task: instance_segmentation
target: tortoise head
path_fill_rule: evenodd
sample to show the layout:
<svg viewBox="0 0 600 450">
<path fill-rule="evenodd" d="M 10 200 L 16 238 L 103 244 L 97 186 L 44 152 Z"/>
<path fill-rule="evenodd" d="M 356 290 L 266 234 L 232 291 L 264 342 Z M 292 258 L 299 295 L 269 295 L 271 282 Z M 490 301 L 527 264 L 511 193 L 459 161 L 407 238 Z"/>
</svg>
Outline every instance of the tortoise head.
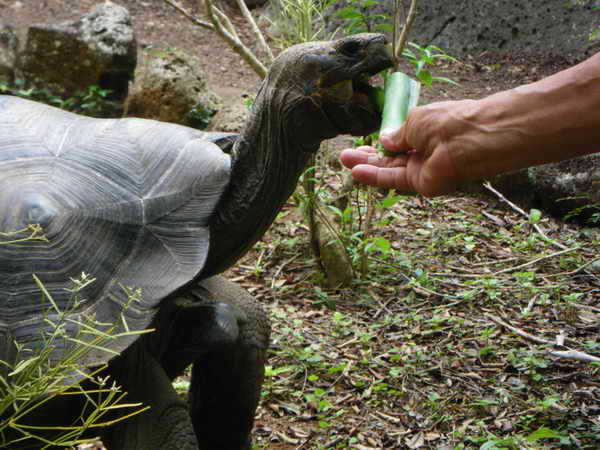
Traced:
<svg viewBox="0 0 600 450">
<path fill-rule="evenodd" d="M 293 138 L 319 140 L 341 134 L 364 135 L 376 131 L 380 123 L 381 117 L 377 108 L 369 98 L 369 92 L 372 88 L 369 84 L 369 78 L 381 71 L 392 66 L 392 59 L 385 35 L 366 33 L 326 42 L 314 42 L 296 45 L 284 52 L 275 60 L 261 90 L 266 91 L 262 98 L 270 98 L 272 108 L 289 129 L 293 129 Z"/>
</svg>

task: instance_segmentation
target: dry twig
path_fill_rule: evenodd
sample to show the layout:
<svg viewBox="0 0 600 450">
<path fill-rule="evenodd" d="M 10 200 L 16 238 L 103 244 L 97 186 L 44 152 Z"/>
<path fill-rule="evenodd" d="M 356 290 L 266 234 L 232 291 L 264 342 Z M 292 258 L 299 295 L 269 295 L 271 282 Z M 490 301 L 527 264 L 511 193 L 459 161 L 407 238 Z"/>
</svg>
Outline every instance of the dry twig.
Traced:
<svg viewBox="0 0 600 450">
<path fill-rule="evenodd" d="M 244 0 L 237 0 L 237 3 L 240 10 L 253 31 L 260 46 L 267 56 L 267 62 L 269 65 L 273 62 L 274 58 L 272 51 L 268 44 L 267 44 L 263 34 L 258 27 L 253 17 Z"/>
<path fill-rule="evenodd" d="M 575 350 L 570 349 L 565 351 L 549 351 L 549 354 L 559 357 L 573 359 L 586 362 L 600 362 L 600 358 L 590 355 L 586 353 Z"/>
<path fill-rule="evenodd" d="M 204 0 L 207 14 L 214 27 L 215 32 L 221 36 L 235 52 L 239 54 L 243 59 L 261 78 L 265 78 L 267 73 L 267 68 L 250 49 L 244 45 L 236 34 L 235 35 L 231 33 L 232 27 L 230 24 L 226 25 L 228 21 L 223 13 L 213 5 L 212 0 Z"/>
<path fill-rule="evenodd" d="M 600 358 L 590 355 L 586 353 L 571 349 L 562 345 L 560 345 L 555 342 L 538 337 L 530 334 L 503 321 L 491 315 L 486 313 L 486 317 L 497 324 L 530 341 L 543 345 L 547 345 L 551 347 L 560 347 L 567 348 L 567 350 L 548 350 L 548 353 L 554 356 L 564 358 L 574 359 L 587 362 L 600 362 Z"/>
<path fill-rule="evenodd" d="M 409 33 L 412 26 L 416 17 L 416 10 L 417 0 L 412 0 L 406 20 L 404 26 L 400 35 L 398 39 L 394 43 L 394 58 L 397 64 L 401 57 L 408 38 Z"/>
<path fill-rule="evenodd" d="M 494 188 L 489 181 L 483 183 L 484 187 L 489 190 L 493 193 L 501 200 L 507 204 L 516 211 L 523 215 L 524 217 L 529 218 L 529 215 L 521 208 L 509 200 L 501 193 Z M 534 229 L 548 242 L 554 245 L 563 250 L 568 248 L 562 244 L 551 239 L 545 234 L 541 227 L 537 224 L 533 224 Z"/>
<path fill-rule="evenodd" d="M 503 269 L 499 271 L 493 273 L 492 275 L 498 275 L 503 273 L 510 272 L 529 266 L 543 260 L 547 259 L 566 253 L 574 251 L 579 249 L 581 247 L 575 247 L 571 248 L 567 248 L 563 250 L 547 255 L 543 256 L 519 265 Z"/>
<path fill-rule="evenodd" d="M 193 23 L 201 27 L 209 29 L 214 31 L 214 27 L 210 23 L 200 20 L 173 0 L 165 0 L 165 2 L 174 8 L 178 11 L 185 17 Z"/>
<path fill-rule="evenodd" d="M 198 18 L 175 2 L 175 0 L 163 0 L 168 4 L 174 8 L 194 24 L 216 32 L 262 79 L 267 75 L 267 68 L 253 52 L 246 46 L 242 42 L 229 18 L 219 9 L 213 5 L 212 0 L 205 0 L 206 13 L 211 23 L 208 23 Z M 246 19 L 250 24 L 255 33 L 261 33 L 248 10 L 247 14 L 242 7 L 240 7 Z M 262 46 L 268 47 L 261 34 L 259 42 Z M 269 59 L 269 64 L 272 60 L 272 54 L 269 48 L 266 52 Z M 201 5 L 202 0 L 198 0 Z M 243 0 L 239 0 L 243 4 Z"/>
</svg>

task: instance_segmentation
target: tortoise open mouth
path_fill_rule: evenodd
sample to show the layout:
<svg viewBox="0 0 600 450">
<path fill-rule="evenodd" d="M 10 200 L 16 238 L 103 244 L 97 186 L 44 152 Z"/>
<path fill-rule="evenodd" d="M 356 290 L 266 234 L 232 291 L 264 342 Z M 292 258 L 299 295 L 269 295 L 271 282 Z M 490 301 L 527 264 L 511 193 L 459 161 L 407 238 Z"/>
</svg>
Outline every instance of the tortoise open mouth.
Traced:
<svg viewBox="0 0 600 450">
<path fill-rule="evenodd" d="M 350 102 L 369 104 L 370 93 L 375 89 L 370 83 L 370 75 L 366 74 L 362 74 L 354 79 L 341 81 L 327 88 L 325 97 L 327 97 L 331 100 L 345 103 Z M 371 106 L 376 107 L 376 105 L 372 105 Z"/>
<path fill-rule="evenodd" d="M 381 107 L 375 102 L 376 90 L 371 81 L 373 74 L 363 73 L 354 78 L 340 81 L 322 90 L 322 96 L 325 101 L 323 106 L 329 119 L 341 133 L 356 135 L 367 135 L 377 130 L 381 120 Z"/>
</svg>

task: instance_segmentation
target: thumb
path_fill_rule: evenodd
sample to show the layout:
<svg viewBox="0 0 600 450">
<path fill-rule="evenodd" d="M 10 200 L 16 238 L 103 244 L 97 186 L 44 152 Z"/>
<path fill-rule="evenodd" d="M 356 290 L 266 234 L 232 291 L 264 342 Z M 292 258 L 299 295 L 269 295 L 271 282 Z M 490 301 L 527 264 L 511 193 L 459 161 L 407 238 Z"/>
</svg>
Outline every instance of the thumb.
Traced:
<svg viewBox="0 0 600 450">
<path fill-rule="evenodd" d="M 379 140 L 385 149 L 398 152 L 406 152 L 412 150 L 414 147 L 410 145 L 407 140 L 408 130 L 410 128 L 412 111 L 408 116 L 406 122 L 400 127 L 395 129 L 393 128 L 387 128 L 380 131 Z"/>
<path fill-rule="evenodd" d="M 417 124 L 422 117 L 424 111 L 422 107 L 417 106 L 411 109 L 406 118 L 406 122 L 398 128 L 388 128 L 381 130 L 379 140 L 385 149 L 397 152 L 406 152 L 415 149 L 416 143 L 414 142 L 415 138 L 415 132 L 418 128 Z M 412 142 L 408 143 L 409 135 Z"/>
<path fill-rule="evenodd" d="M 394 151 L 399 152 L 403 152 L 407 151 L 411 149 L 406 141 L 406 128 L 407 127 L 403 126 L 397 129 L 390 129 L 390 128 L 382 130 L 379 135 L 379 141 L 386 150 Z"/>
</svg>

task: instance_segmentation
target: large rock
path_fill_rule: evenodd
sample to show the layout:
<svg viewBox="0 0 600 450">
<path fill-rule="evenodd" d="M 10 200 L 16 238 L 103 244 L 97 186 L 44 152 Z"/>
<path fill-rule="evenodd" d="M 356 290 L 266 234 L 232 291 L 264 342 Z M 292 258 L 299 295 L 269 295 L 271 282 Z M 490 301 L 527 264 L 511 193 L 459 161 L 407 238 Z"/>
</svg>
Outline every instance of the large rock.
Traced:
<svg viewBox="0 0 600 450">
<path fill-rule="evenodd" d="M 113 91 L 113 96 L 116 100 L 126 98 L 129 82 L 135 73 L 137 48 L 130 16 L 128 10 L 108 1 L 97 5 L 79 20 L 55 25 L 34 25 L 29 28 L 25 50 L 20 57 L 19 69 L 23 78 L 35 86 L 45 88 L 57 93 L 69 96 L 80 90 L 85 90 L 93 84 Z"/>
<path fill-rule="evenodd" d="M 193 126 L 197 128 L 206 128 L 215 112 L 219 109 L 220 101 L 217 95 L 208 88 L 206 74 L 201 70 L 202 65 L 198 58 L 187 54 L 179 50 L 171 50 L 155 51 L 145 55 L 136 72 L 135 81 L 126 102 L 128 115 Z"/>
<path fill-rule="evenodd" d="M 221 94 L 223 100 L 222 105 L 210 123 L 210 130 L 217 131 L 233 132 L 237 133 L 241 132 L 250 114 L 250 108 L 247 100 L 253 98 L 243 91 L 235 88 L 226 88 Z"/>
<path fill-rule="evenodd" d="M 570 217 L 580 223 L 587 223 L 593 214 L 600 212 L 600 153 L 586 156 L 555 163 L 542 165 L 498 176 L 490 180 L 493 186 L 511 200 L 526 210 L 537 208 L 558 218 Z M 462 187 L 464 191 L 490 194 L 478 183 L 470 183 Z"/>
<path fill-rule="evenodd" d="M 587 156 L 573 159 L 553 164 L 548 164 L 528 169 L 528 177 L 535 192 L 540 207 L 556 215 L 561 216 L 569 215 L 580 210 L 579 219 L 588 219 L 591 215 L 600 212 L 600 155 L 594 154 Z"/>
<path fill-rule="evenodd" d="M 14 78 L 14 70 L 16 61 L 18 46 L 18 39 L 12 27 L 0 23 L 0 83 L 4 82 L 9 84 L 13 82 Z"/>
<path fill-rule="evenodd" d="M 459 1 L 437 0 L 419 1 L 417 17 L 409 38 L 422 45 L 430 43 L 439 46 L 452 55 L 457 56 L 486 52 L 509 53 L 518 53 L 535 56 L 546 55 L 556 55 L 578 60 L 600 49 L 600 41 L 589 41 L 589 34 L 599 27 L 598 14 L 592 10 L 600 5 L 600 1 L 596 0 L 567 1 L 563 0 L 529 0 L 525 1 L 505 0 L 467 0 Z M 364 11 L 368 15 L 393 12 L 392 0 L 383 0 Z M 331 9 L 328 13 L 329 23 L 328 28 L 332 29 L 345 23 L 333 17 Z M 333 4 L 332 10 L 347 6 L 350 2 L 340 1 Z M 411 0 L 401 0 L 407 6 Z"/>
</svg>

